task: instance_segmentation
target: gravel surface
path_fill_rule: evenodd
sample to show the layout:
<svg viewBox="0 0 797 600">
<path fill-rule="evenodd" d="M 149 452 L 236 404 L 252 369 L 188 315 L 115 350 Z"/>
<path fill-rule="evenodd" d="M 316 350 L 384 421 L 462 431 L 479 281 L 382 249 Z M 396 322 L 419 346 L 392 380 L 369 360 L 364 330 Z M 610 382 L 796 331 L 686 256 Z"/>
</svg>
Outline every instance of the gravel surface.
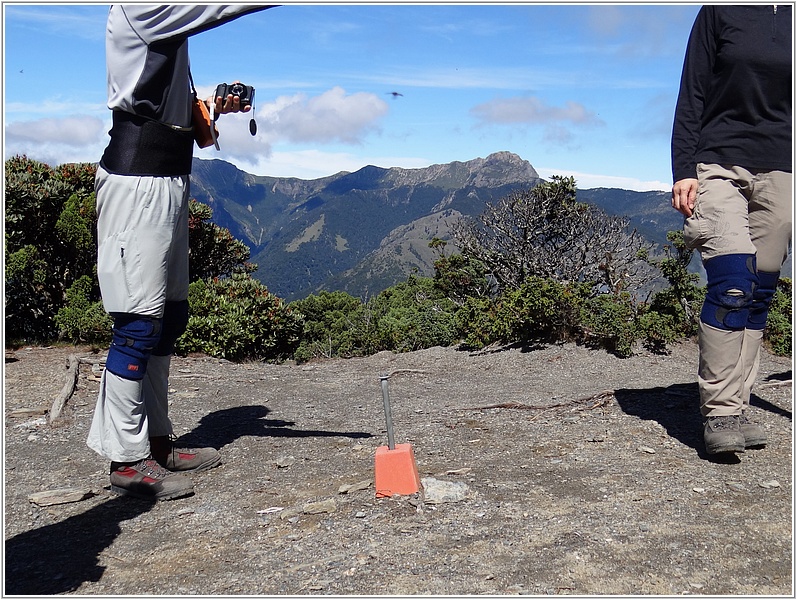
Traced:
<svg viewBox="0 0 797 600">
<path fill-rule="evenodd" d="M 5 354 L 5 594 L 158 595 L 411 595 L 520 594 L 793 595 L 792 360 L 764 355 L 751 413 L 770 438 L 767 447 L 722 460 L 704 454 L 696 381 L 697 348 L 692 342 L 676 345 L 667 357 L 643 353 L 626 360 L 574 345 L 506 349 L 472 354 L 448 348 L 300 365 L 237 364 L 201 356 L 174 358 L 170 388 L 172 418 L 182 443 L 213 445 L 224 454 L 222 466 L 194 476 L 195 496 L 156 504 L 110 494 L 107 463 L 84 445 L 98 388 L 97 356 L 87 348 L 22 348 Z M 423 486 L 419 494 L 377 498 L 374 487 L 375 452 L 387 442 L 380 378 L 387 374 L 396 443 L 411 444 Z M 64 386 L 69 355 L 82 357 L 77 388 L 59 418 L 50 424 L 45 413 Z M 49 504 L 40 492 L 53 492 L 63 503 Z M 440 486 L 452 488 L 440 498 Z"/>
</svg>

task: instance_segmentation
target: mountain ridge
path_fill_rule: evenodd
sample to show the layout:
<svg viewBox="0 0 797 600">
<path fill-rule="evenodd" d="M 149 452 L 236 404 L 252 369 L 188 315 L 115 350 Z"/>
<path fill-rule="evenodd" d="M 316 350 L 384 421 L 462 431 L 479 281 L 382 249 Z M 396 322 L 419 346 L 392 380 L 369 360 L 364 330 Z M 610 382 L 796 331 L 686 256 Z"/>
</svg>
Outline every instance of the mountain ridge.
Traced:
<svg viewBox="0 0 797 600">
<path fill-rule="evenodd" d="M 224 161 L 193 159 L 192 196 L 214 208 L 213 221 L 246 243 L 259 270 L 252 274 L 273 292 L 289 300 L 326 289 L 346 291 L 360 297 L 375 294 L 415 272 L 431 276 L 436 253 L 427 247 L 433 237 L 450 240 L 450 223 L 462 216 L 478 216 L 488 202 L 496 201 L 514 191 L 531 188 L 543 180 L 531 164 L 512 152 L 502 151 L 484 157 L 414 169 L 367 166 L 353 172 L 343 172 L 312 180 L 251 175 Z M 635 192 L 605 187 L 578 191 L 579 200 L 595 204 L 610 214 L 624 216 L 645 236 L 658 243 L 664 243 L 667 230 L 680 227 L 680 217 L 669 205 L 667 192 Z"/>
</svg>

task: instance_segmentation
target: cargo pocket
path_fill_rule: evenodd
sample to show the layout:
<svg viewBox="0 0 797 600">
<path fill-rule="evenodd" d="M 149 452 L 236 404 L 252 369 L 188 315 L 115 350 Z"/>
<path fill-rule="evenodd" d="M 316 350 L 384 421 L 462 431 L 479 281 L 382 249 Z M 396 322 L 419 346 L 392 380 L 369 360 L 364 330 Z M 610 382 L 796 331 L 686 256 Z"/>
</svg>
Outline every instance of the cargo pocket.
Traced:
<svg viewBox="0 0 797 600">
<path fill-rule="evenodd" d="M 705 219 L 701 217 L 701 197 L 706 190 L 702 182 L 701 173 L 705 173 L 706 169 L 702 163 L 697 164 L 698 186 L 692 215 L 684 219 L 683 231 L 685 245 L 691 250 L 697 249 L 704 243 L 707 238 L 707 233 Z"/>
<path fill-rule="evenodd" d="M 103 301 L 106 311 L 113 312 L 135 313 L 143 298 L 143 288 L 141 272 L 141 259 L 137 237 L 134 231 L 124 231 L 110 237 L 100 244 L 98 250 L 98 278 Z"/>
</svg>

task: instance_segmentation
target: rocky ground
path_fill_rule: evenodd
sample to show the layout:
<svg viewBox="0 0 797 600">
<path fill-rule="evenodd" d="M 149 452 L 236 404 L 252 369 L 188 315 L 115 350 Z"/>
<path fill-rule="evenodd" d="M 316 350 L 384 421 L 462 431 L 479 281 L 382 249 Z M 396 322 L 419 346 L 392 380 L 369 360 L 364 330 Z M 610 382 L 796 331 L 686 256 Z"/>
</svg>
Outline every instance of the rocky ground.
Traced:
<svg viewBox="0 0 797 600">
<path fill-rule="evenodd" d="M 468 354 L 449 347 L 303 365 L 237 364 L 201 356 L 174 359 L 170 386 L 172 418 L 183 443 L 215 445 L 225 457 L 221 467 L 194 476 L 195 496 L 156 504 L 110 495 L 106 462 L 84 445 L 98 386 L 98 358 L 86 348 L 21 348 L 5 356 L 5 594 L 158 595 L 319 595 L 612 594 L 793 595 L 792 361 L 765 355 L 753 402 L 753 417 L 765 427 L 770 444 L 729 459 L 715 459 L 704 454 L 695 380 L 697 353 L 694 343 L 683 343 L 666 356 L 643 353 L 624 360 L 571 344 Z M 411 445 L 423 485 L 419 494 L 377 498 L 374 487 L 375 452 L 387 442 L 380 376 L 387 375 L 396 442 Z M 60 417 L 49 424 L 47 411 L 65 384 L 69 355 L 82 357 L 77 386 Z M 440 486 L 456 488 L 440 497 Z"/>
</svg>

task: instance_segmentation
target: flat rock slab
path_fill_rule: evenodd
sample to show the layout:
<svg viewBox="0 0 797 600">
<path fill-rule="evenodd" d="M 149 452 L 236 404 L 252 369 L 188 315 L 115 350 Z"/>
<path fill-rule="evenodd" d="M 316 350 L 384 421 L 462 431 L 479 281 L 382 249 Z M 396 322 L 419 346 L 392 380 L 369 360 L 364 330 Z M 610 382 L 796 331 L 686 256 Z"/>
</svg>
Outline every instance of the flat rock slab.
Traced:
<svg viewBox="0 0 797 600">
<path fill-rule="evenodd" d="M 90 498 L 98 494 L 90 490 L 74 488 L 64 488 L 33 493 L 28 496 L 30 502 L 39 506 L 47 506 L 79 502 Z"/>
</svg>

